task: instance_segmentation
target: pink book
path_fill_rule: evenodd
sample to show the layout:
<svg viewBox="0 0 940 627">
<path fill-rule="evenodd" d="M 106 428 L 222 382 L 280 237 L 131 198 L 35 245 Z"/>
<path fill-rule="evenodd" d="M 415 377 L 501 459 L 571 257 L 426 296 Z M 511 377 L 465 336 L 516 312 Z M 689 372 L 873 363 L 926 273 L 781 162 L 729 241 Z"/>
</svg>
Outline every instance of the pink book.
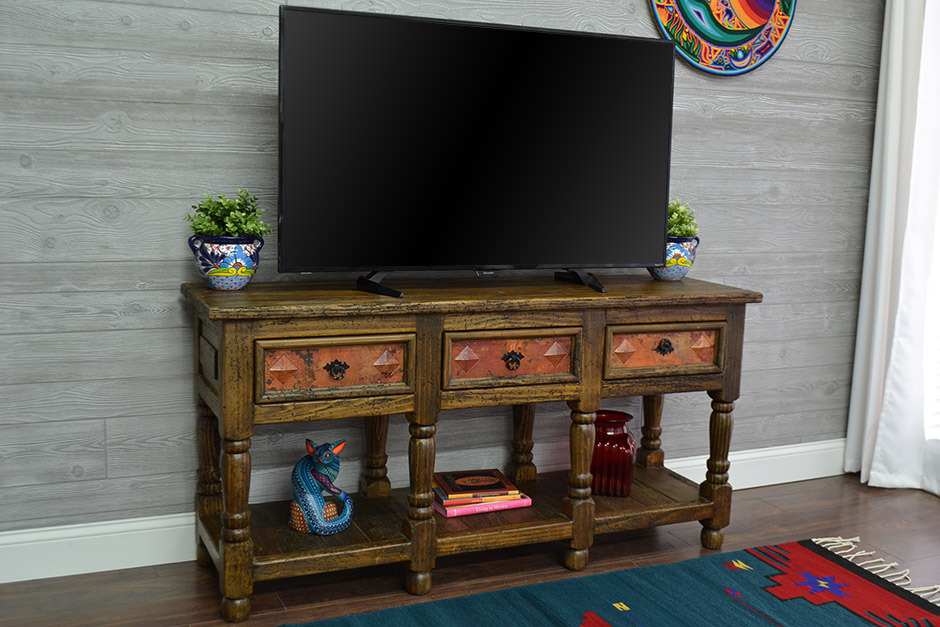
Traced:
<svg viewBox="0 0 940 627">
<path fill-rule="evenodd" d="M 532 502 L 530 497 L 520 493 L 520 498 L 512 500 L 490 502 L 447 508 L 443 507 L 440 503 L 435 500 L 433 504 L 434 509 L 440 514 L 448 518 L 467 515 L 505 510 L 530 506 Z"/>
</svg>

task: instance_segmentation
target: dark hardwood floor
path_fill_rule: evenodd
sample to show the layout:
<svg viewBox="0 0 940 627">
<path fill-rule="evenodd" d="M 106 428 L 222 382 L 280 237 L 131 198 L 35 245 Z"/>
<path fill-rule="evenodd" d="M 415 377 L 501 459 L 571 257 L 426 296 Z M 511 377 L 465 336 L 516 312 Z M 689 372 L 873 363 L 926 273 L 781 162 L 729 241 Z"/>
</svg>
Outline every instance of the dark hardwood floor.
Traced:
<svg viewBox="0 0 940 627">
<path fill-rule="evenodd" d="M 575 574 L 560 565 L 562 545 L 548 544 L 438 559 L 430 595 L 413 597 L 402 588 L 404 564 L 256 584 L 251 619 L 241 624 L 261 627 L 313 620 L 551 580 L 683 560 L 711 553 L 699 547 L 699 523 L 687 523 L 596 538 L 589 567 Z M 860 484 L 857 474 L 734 492 L 731 526 L 727 528 L 723 552 L 766 544 L 826 536 L 860 537 L 859 546 L 911 570 L 912 584 L 922 586 L 940 583 L 940 498 L 921 491 L 870 488 Z M 62 578 L 0 585 L 0 626 L 107 625 L 225 625 L 219 616 L 219 595 L 216 572 L 191 562 Z"/>
</svg>

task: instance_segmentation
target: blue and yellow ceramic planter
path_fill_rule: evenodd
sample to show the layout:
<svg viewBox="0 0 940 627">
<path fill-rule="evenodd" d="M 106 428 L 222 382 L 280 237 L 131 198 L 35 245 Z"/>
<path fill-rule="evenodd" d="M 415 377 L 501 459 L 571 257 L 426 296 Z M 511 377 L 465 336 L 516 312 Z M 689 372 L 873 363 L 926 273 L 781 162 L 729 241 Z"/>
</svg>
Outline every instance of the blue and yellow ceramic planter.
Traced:
<svg viewBox="0 0 940 627">
<path fill-rule="evenodd" d="M 242 237 L 193 235 L 189 240 L 189 244 L 194 254 L 197 269 L 210 288 L 222 290 L 235 290 L 243 288 L 250 280 L 254 274 L 259 261 L 259 252 L 264 243 L 260 237 L 252 236 Z"/>
<path fill-rule="evenodd" d="M 655 267 L 649 267 L 648 270 L 654 278 L 662 280 L 681 280 L 690 271 L 695 258 L 696 251 L 700 241 L 698 236 L 686 237 L 671 237 L 667 237 L 665 266 Z"/>
</svg>

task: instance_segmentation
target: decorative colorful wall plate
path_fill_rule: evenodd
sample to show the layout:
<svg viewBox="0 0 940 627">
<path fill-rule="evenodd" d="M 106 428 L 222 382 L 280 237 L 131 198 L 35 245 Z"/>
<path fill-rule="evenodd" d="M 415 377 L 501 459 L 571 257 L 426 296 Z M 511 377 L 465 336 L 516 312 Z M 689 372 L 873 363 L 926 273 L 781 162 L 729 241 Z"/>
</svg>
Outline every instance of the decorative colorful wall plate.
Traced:
<svg viewBox="0 0 940 627">
<path fill-rule="evenodd" d="M 754 69 L 770 58 L 780 45 L 788 32 L 795 10 L 796 0 L 650 0 L 650 5 L 663 36 L 674 41 L 678 52 L 689 63 L 707 72 L 722 75 L 737 75 Z"/>
</svg>

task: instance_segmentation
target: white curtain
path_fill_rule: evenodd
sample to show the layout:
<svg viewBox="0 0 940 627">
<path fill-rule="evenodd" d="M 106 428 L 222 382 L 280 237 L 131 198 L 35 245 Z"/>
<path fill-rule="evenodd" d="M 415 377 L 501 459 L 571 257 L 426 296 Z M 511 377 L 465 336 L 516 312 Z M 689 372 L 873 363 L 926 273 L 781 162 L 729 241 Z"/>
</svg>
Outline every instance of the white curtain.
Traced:
<svg viewBox="0 0 940 627">
<path fill-rule="evenodd" d="M 886 7 L 870 193 L 854 371 L 849 416 L 845 470 L 861 473 L 862 480 L 874 486 L 919 488 L 940 495 L 940 251 L 940 100 L 940 47 L 935 34 L 940 31 L 940 3 L 936 0 L 888 0 Z"/>
</svg>

